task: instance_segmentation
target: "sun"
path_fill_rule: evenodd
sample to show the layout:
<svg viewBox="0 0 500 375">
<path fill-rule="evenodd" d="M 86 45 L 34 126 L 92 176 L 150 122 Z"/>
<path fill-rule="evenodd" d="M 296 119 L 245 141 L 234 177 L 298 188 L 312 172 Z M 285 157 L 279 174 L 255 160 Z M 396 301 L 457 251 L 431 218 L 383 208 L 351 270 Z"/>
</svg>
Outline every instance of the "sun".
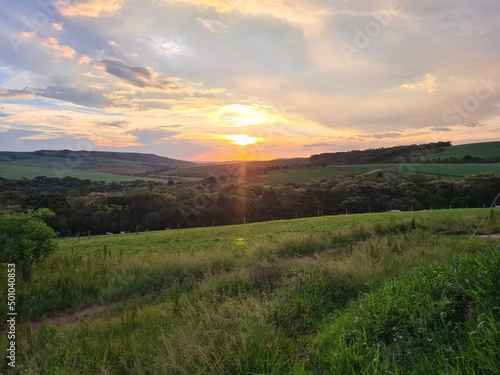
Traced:
<svg viewBox="0 0 500 375">
<path fill-rule="evenodd" d="M 247 134 L 242 134 L 240 135 L 229 135 L 225 136 L 226 139 L 231 140 L 233 144 L 240 146 L 246 146 L 254 144 L 259 141 L 259 138 L 246 135 Z"/>
</svg>

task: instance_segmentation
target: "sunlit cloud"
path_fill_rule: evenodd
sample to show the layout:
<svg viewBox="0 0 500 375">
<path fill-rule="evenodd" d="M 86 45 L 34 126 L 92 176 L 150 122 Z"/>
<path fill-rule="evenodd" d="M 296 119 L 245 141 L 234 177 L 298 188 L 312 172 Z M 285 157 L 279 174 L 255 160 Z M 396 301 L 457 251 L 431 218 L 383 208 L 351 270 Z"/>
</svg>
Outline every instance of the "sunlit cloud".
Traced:
<svg viewBox="0 0 500 375">
<path fill-rule="evenodd" d="M 256 137 L 249 136 L 245 134 L 240 134 L 242 135 L 228 135 L 224 137 L 229 140 L 234 144 L 240 146 L 246 146 L 254 144 L 260 140 Z"/>
<path fill-rule="evenodd" d="M 218 20 L 210 19 L 204 19 L 198 16 L 197 20 L 201 25 L 207 29 L 212 32 L 217 33 L 221 32 L 227 29 L 227 26 L 222 22 Z"/>
<path fill-rule="evenodd" d="M 83 2 L 66 0 L 57 0 L 57 5 L 60 12 L 63 16 L 72 17 L 82 16 L 89 17 L 98 17 L 103 14 L 107 14 L 114 13 L 120 9 L 126 1 L 124 0 L 88 0 Z"/>
<path fill-rule="evenodd" d="M 66 58 L 73 59 L 76 55 L 76 51 L 72 48 L 65 45 L 61 45 L 57 39 L 53 37 L 45 37 L 36 33 L 31 31 L 32 32 L 23 32 L 22 35 L 23 38 L 33 40 L 37 40 L 41 45 L 57 52 L 57 54 Z"/>
<path fill-rule="evenodd" d="M 62 31 L 63 29 L 63 28 L 62 24 L 58 23 L 54 23 L 56 22 L 52 23 L 52 27 L 57 31 Z"/>
<path fill-rule="evenodd" d="M 436 83 L 436 77 L 435 77 L 431 75 L 426 75 L 424 79 L 422 81 L 410 84 L 406 84 L 406 83 L 400 86 L 401 88 L 413 90 L 423 90 L 427 92 L 428 93 L 432 93 L 435 91 Z"/>
<path fill-rule="evenodd" d="M 93 59 L 87 56 L 83 55 L 79 58 L 79 64 L 83 65 L 87 65 L 91 63 L 93 60 Z"/>
</svg>

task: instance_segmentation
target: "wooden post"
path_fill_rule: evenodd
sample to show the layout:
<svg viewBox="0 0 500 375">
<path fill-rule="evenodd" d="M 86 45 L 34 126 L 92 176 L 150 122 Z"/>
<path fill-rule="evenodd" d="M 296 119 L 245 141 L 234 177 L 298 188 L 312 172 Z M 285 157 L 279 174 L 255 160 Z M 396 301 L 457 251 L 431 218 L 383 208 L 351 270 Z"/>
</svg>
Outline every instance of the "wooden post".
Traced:
<svg viewBox="0 0 500 375">
<path fill-rule="evenodd" d="M 180 224 L 178 221 L 177 229 L 180 230 Z"/>
<path fill-rule="evenodd" d="M 246 224 L 246 217 L 243 217 L 243 224 Z"/>
<path fill-rule="evenodd" d="M 136 226 L 136 235 L 138 235 L 138 226 Z"/>
<path fill-rule="evenodd" d="M 298 215 L 297 216 L 297 211 L 295 214 L 295 219 L 297 219 Z"/>
<path fill-rule="evenodd" d="M 215 221 L 213 218 L 212 222 L 212 226 L 215 226 Z"/>
</svg>

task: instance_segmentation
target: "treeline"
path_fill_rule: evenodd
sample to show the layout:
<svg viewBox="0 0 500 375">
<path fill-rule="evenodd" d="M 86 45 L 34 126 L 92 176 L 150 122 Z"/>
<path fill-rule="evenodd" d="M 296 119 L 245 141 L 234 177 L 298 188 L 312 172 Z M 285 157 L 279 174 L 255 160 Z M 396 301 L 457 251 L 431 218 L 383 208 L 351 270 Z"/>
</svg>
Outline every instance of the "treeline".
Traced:
<svg viewBox="0 0 500 375">
<path fill-rule="evenodd" d="M 417 159 L 417 162 L 426 163 L 450 164 L 483 164 L 496 163 L 500 163 L 500 156 L 491 156 L 483 158 L 481 157 L 477 157 L 469 155 L 465 155 L 465 156 L 461 158 L 457 158 L 452 156 L 451 157 L 443 158 L 438 157 L 434 159 L 430 160 L 423 160 Z"/>
<path fill-rule="evenodd" d="M 24 182 L 26 189 L 8 190 L 0 189 L 0 207 L 2 212 L 17 212 L 31 209 L 48 208 L 57 214 L 54 218 L 47 219 L 47 223 L 62 235 L 73 235 L 77 232 L 99 234 L 110 232 L 157 230 L 161 229 L 233 224 L 280 219 L 349 213 L 379 212 L 393 210 L 419 210 L 428 209 L 489 206 L 500 189 L 500 176 L 491 173 L 469 176 L 460 181 L 440 179 L 424 175 L 386 176 L 380 173 L 367 177 L 341 177 L 328 180 L 313 181 L 305 185 L 289 184 L 278 187 L 224 183 L 208 178 L 203 183 L 191 186 L 176 184 L 149 183 L 142 181 L 114 184 L 93 183 L 95 190 L 88 192 L 91 185 L 86 180 L 79 180 L 81 187 L 75 179 L 61 181 L 68 184 L 57 190 L 52 188 L 46 177 Z M 0 183 L 5 186 L 6 180 L 0 179 Z M 78 196 L 77 191 L 86 193 Z M 49 189 L 42 192 L 44 186 Z"/>
<path fill-rule="evenodd" d="M 352 151 L 344 152 L 325 153 L 313 155 L 309 159 L 317 166 L 322 166 L 335 164 L 340 165 L 372 164 L 381 163 L 387 164 L 398 163 L 407 163 L 429 154 L 437 152 L 441 149 L 452 145 L 451 142 L 439 142 L 417 145 L 396 146 L 394 147 Z"/>
</svg>

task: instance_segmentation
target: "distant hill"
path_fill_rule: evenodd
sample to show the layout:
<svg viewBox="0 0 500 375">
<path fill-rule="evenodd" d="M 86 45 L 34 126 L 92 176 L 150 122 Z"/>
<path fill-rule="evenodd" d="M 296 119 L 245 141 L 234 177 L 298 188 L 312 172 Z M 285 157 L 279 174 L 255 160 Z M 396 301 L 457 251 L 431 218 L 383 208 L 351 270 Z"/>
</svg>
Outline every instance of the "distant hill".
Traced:
<svg viewBox="0 0 500 375">
<path fill-rule="evenodd" d="M 0 170 L 4 178 L 32 178 L 36 176 L 48 176 L 59 177 L 70 176 L 87 179 L 109 181 L 124 180 L 120 177 L 139 178 L 156 178 L 159 173 L 171 170 L 196 166 L 196 163 L 150 154 L 140 153 L 93 151 L 47 150 L 41 150 L 32 152 L 10 152 L 0 151 Z"/>
<path fill-rule="evenodd" d="M 443 148 L 452 147 L 451 142 L 439 142 L 433 143 L 415 145 L 395 146 L 395 147 L 362 150 L 356 150 L 345 152 L 324 153 L 310 156 L 310 160 L 316 165 L 353 165 L 366 164 L 387 163 L 391 164 L 396 163 L 407 163 L 415 161 L 423 156 L 436 153 Z"/>
<path fill-rule="evenodd" d="M 82 158 L 102 158 L 112 160 L 126 161 L 134 163 L 153 165 L 161 165 L 176 168 L 195 166 L 196 163 L 160 156 L 153 154 L 122 152 L 91 151 L 52 150 L 39 150 L 32 153 L 37 156 L 44 156 L 65 158 L 69 156 L 74 157 L 77 155 Z"/>
<path fill-rule="evenodd" d="M 430 154 L 422 157 L 421 161 L 445 162 L 456 161 L 458 160 L 468 162 L 500 162 L 500 141 L 494 142 L 487 142 L 466 144 L 447 147 L 440 149 L 438 153 Z"/>
</svg>

